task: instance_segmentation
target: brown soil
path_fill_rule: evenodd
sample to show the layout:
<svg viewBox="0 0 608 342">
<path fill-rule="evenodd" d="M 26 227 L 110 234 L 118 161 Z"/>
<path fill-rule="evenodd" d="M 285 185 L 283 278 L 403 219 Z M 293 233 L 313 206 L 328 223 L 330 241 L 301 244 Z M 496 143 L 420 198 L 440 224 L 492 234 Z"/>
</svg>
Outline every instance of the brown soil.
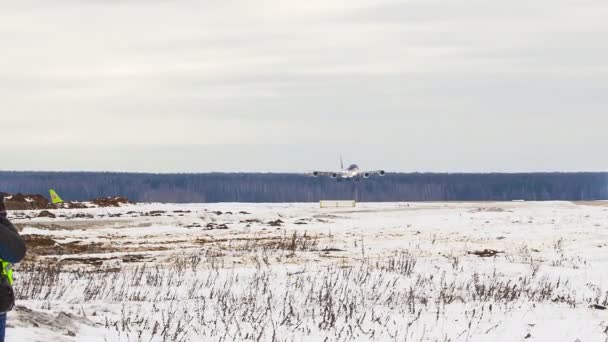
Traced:
<svg viewBox="0 0 608 342">
<path fill-rule="evenodd" d="M 53 246 L 57 244 L 57 242 L 49 237 L 44 235 L 39 235 L 34 234 L 30 235 L 22 235 L 23 240 L 26 242 L 29 252 L 38 248 L 47 248 Z"/>
<path fill-rule="evenodd" d="M 44 235 L 29 234 L 22 236 L 27 246 L 29 254 L 38 255 L 65 255 L 74 254 L 91 253 L 108 252 L 113 251 L 113 249 L 103 245 L 102 243 L 95 243 L 83 244 L 79 241 L 75 241 L 66 243 L 60 243 Z"/>
<path fill-rule="evenodd" d="M 246 220 L 242 220 L 238 223 L 262 223 L 262 221 L 258 219 L 248 219 Z"/>
<path fill-rule="evenodd" d="M 210 230 L 221 229 L 219 230 L 229 229 L 229 227 L 225 224 L 224 224 L 209 223 L 205 226 L 206 230 Z"/>
<path fill-rule="evenodd" d="M 125 197 L 104 197 L 106 198 L 101 198 L 93 199 L 91 202 L 99 206 L 100 207 L 119 207 L 123 204 L 130 204 L 134 203 L 130 201 Z"/>
<path fill-rule="evenodd" d="M 37 217 L 42 218 L 42 217 L 51 218 L 56 218 L 56 215 L 51 212 L 47 210 L 42 210 L 37 216 Z"/>
<path fill-rule="evenodd" d="M 85 204 L 81 202 L 70 202 L 72 201 L 64 203 L 64 207 L 67 209 L 85 209 L 89 207 Z"/>
<path fill-rule="evenodd" d="M 268 221 L 270 222 L 266 223 L 272 227 L 281 227 L 284 222 L 282 220 L 278 219 L 274 221 Z"/>
<path fill-rule="evenodd" d="M 143 255 L 138 255 L 132 254 L 130 255 L 125 255 L 122 257 L 122 261 L 126 263 L 131 263 L 143 261 L 145 258 L 145 256 Z"/>
<path fill-rule="evenodd" d="M 111 260 L 107 258 L 89 257 L 91 258 L 67 258 L 61 259 L 61 262 L 70 263 L 87 264 L 85 265 L 99 266 L 103 265 L 103 261 Z"/>
<path fill-rule="evenodd" d="M 34 210 L 49 209 L 53 208 L 49 201 L 45 197 L 41 195 L 33 194 L 14 194 L 16 195 L 3 194 L 8 197 L 5 200 L 6 206 L 8 210 Z"/>
<path fill-rule="evenodd" d="M 78 213 L 70 217 L 71 218 L 88 219 L 94 219 L 94 215 L 90 214 L 80 213 Z"/>
<path fill-rule="evenodd" d="M 6 206 L 8 210 L 31 210 L 54 209 L 85 209 L 89 207 L 82 202 L 68 201 L 54 205 L 44 196 L 39 194 L 20 194 L 20 193 L 12 195 L 7 193 L 1 193 L 5 198 Z M 90 201 L 100 207 L 118 207 L 124 204 L 134 204 L 125 197 L 107 197 L 94 199 Z"/>
<path fill-rule="evenodd" d="M 502 252 L 500 252 L 495 250 L 487 249 L 483 249 L 485 250 L 475 251 L 469 251 L 468 254 L 476 255 L 480 257 L 493 257 Z"/>
</svg>

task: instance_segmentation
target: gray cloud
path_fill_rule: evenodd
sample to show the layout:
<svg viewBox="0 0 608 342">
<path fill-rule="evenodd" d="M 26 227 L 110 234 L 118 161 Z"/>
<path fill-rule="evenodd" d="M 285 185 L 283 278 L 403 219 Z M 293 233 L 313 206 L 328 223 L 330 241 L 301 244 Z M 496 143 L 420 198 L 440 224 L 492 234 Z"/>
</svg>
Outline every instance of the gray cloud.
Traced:
<svg viewBox="0 0 608 342">
<path fill-rule="evenodd" d="M 289 2 L 270 0 L 260 2 L 236 1 L 56 1 L 24 1 L 0 5 L 0 37 L 2 41 L 0 71 L 0 110 L 4 137 L 3 169 L 96 169 L 164 171 L 267 170 L 298 171 L 316 163 L 315 156 L 326 164 L 342 151 L 357 159 L 401 170 L 469 171 L 574 170 L 606 168 L 597 158 L 608 147 L 603 138 L 608 121 L 605 114 L 608 48 L 601 42 L 608 32 L 608 4 L 594 1 L 520 1 L 501 3 L 477 0 L 421 1 L 323 1 Z M 167 162 L 154 154 L 164 149 L 173 156 Z M 46 151 L 44 157 L 31 151 Z"/>
</svg>

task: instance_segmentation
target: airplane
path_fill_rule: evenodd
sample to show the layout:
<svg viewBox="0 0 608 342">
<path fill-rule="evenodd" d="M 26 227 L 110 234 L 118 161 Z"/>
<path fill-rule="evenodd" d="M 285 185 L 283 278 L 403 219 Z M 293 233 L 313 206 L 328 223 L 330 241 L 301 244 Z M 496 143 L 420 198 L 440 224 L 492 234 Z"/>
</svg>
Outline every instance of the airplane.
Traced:
<svg viewBox="0 0 608 342">
<path fill-rule="evenodd" d="M 312 177 L 324 176 L 328 176 L 335 179 L 339 182 L 343 180 L 353 180 L 359 182 L 363 178 L 369 178 L 373 175 L 383 176 L 387 173 L 383 170 L 368 171 L 361 170 L 357 164 L 351 164 L 348 168 L 344 168 L 342 158 L 340 158 L 340 166 L 341 170 L 335 172 L 319 171 L 315 171 L 311 172 Z"/>
</svg>

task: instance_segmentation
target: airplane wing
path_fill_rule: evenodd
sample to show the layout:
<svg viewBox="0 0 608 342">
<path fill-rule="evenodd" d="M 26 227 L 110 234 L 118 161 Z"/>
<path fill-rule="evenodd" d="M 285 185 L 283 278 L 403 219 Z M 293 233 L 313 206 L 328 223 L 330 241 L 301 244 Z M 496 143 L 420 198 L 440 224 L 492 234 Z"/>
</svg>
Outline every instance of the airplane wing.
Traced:
<svg viewBox="0 0 608 342">
<path fill-rule="evenodd" d="M 371 171 L 361 171 L 360 173 L 364 178 L 368 178 L 372 176 L 373 175 L 383 176 L 387 173 L 383 170 L 375 170 Z"/>
<path fill-rule="evenodd" d="M 308 173 L 314 177 L 325 176 L 326 176 L 334 178 L 340 177 L 342 173 L 341 172 L 329 171 L 311 171 L 313 172 Z"/>
</svg>

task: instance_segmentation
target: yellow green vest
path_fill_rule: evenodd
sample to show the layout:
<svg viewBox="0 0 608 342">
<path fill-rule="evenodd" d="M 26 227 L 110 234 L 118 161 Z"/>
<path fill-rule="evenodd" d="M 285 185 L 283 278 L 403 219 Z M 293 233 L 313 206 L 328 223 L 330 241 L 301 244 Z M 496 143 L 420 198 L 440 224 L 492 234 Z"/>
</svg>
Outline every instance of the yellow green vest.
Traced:
<svg viewBox="0 0 608 342">
<path fill-rule="evenodd" d="M 1 259 L 0 260 L 2 268 L 1 270 L 2 274 L 6 276 L 8 278 L 9 284 L 13 285 L 13 275 L 12 264 L 8 262 Z"/>
</svg>

